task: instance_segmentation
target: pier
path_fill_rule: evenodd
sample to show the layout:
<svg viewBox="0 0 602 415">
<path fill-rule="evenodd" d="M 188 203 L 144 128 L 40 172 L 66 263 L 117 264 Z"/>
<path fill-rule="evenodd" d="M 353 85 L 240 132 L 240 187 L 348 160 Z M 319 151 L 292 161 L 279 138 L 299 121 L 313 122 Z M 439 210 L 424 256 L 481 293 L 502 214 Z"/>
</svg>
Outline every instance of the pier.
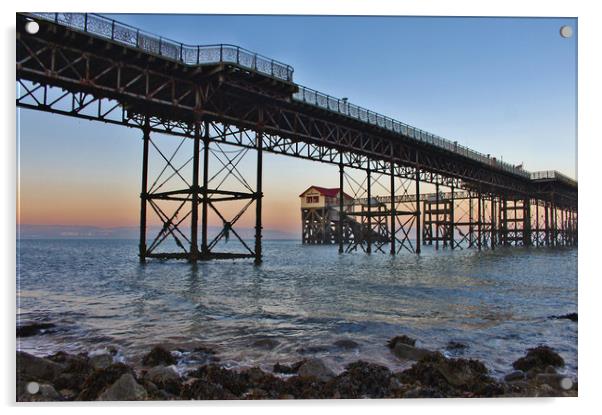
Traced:
<svg viewBox="0 0 602 415">
<path fill-rule="evenodd" d="M 248 258 L 262 262 L 262 208 L 263 156 L 265 152 L 336 165 L 339 170 L 339 186 L 334 198 L 320 212 L 309 206 L 302 209 L 303 243 L 338 244 L 340 252 L 419 253 L 426 243 L 438 249 L 495 249 L 502 246 L 577 246 L 577 182 L 555 171 L 532 172 L 380 114 L 295 83 L 291 66 L 233 45 L 185 45 L 95 14 L 63 13 L 21 14 L 17 15 L 17 107 L 138 129 L 141 137 L 142 164 L 141 169 L 139 259 L 145 262 L 148 258 L 198 260 Z M 245 212 L 255 210 L 255 242 L 250 244 L 237 233 L 237 222 Z M 221 252 L 217 243 L 232 236 L 242 246 L 239 252 Z M 157 235 L 148 235 L 148 214 L 154 214 L 164 224 Z M 221 220 L 222 230 L 209 239 L 209 214 Z M 159 143 L 170 136 L 178 142 L 173 151 L 166 152 Z M 255 168 L 250 173 L 239 168 L 242 158 L 253 158 Z M 222 207 L 230 202 L 240 205 L 238 214 L 228 217 Z M 37 33 L 28 33 L 24 26 L 33 19 L 39 26 Z M 150 162 L 160 163 L 158 177 L 150 177 Z M 165 250 L 166 241 L 173 241 L 178 250 Z M 174 162 L 188 148 L 184 163 Z M 434 188 L 434 192 L 421 192 L 422 184 Z M 237 186 L 225 181 L 233 178 Z"/>
</svg>

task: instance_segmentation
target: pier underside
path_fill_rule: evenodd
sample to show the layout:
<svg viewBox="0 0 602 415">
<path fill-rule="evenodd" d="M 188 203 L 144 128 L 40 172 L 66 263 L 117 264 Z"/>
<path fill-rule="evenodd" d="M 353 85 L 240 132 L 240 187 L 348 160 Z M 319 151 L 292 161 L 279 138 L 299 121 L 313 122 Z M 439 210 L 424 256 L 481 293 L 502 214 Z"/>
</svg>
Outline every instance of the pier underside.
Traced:
<svg viewBox="0 0 602 415">
<path fill-rule="evenodd" d="M 340 252 L 419 253 L 425 244 L 440 249 L 494 249 L 499 246 L 577 246 L 577 182 L 554 172 L 529 173 L 423 131 L 294 83 L 292 67 L 233 46 L 192 47 L 155 37 L 98 15 L 53 13 L 43 15 L 17 14 L 17 107 L 138 129 L 142 140 L 142 154 L 139 257 L 142 262 L 149 258 L 197 260 L 251 258 L 258 264 L 262 261 L 263 156 L 265 152 L 339 166 L 339 187 L 353 196 L 352 202 L 342 200 L 325 210 L 302 210 L 302 236 L 304 244 L 337 244 Z M 39 21 L 39 33 L 31 34 L 24 30 L 26 21 L 35 18 Z M 241 223 L 254 224 L 254 235 L 243 234 Z"/>
</svg>

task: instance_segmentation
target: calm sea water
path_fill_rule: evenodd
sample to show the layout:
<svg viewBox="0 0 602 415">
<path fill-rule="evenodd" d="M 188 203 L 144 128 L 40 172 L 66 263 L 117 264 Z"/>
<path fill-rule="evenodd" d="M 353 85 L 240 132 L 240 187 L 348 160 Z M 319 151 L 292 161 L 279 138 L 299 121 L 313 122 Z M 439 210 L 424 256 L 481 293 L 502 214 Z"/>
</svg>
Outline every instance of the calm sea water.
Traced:
<svg viewBox="0 0 602 415">
<path fill-rule="evenodd" d="M 361 359 L 384 364 L 396 370 L 409 366 L 392 356 L 384 344 L 394 335 L 405 334 L 418 339 L 419 346 L 443 351 L 450 340 L 462 342 L 469 346 L 462 356 L 482 359 L 496 376 L 510 371 L 512 362 L 524 354 L 527 348 L 545 343 L 557 350 L 567 362 L 566 373 L 577 374 L 577 323 L 548 317 L 577 311 L 577 249 L 510 248 L 478 253 L 468 250 L 435 252 L 427 247 L 421 256 L 405 254 L 394 257 L 382 254 L 337 254 L 337 247 L 303 246 L 298 241 L 264 241 L 264 264 L 257 268 L 248 261 L 218 261 L 197 264 L 152 261 L 142 266 L 137 261 L 137 242 L 129 240 L 21 240 L 18 244 L 18 321 L 49 320 L 60 329 L 53 333 L 20 339 L 17 347 L 42 356 L 58 350 L 89 351 L 109 345 L 116 346 L 127 360 L 140 355 L 159 342 L 201 341 L 214 347 L 226 366 L 259 365 L 267 369 L 276 362 L 291 362 L 309 356 L 321 357 L 340 370 L 349 362 Z M 359 346 L 349 349 L 336 348 L 333 343 L 343 339 L 354 340 Z"/>
</svg>

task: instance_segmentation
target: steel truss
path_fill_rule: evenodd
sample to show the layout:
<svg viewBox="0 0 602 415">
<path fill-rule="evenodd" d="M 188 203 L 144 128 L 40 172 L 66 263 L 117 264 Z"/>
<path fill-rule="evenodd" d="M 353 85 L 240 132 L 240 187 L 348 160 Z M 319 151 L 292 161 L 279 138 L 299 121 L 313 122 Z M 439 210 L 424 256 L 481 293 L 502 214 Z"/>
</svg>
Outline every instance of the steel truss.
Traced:
<svg viewBox="0 0 602 415">
<path fill-rule="evenodd" d="M 18 107 L 141 129 L 143 133 L 143 156 L 141 206 L 140 258 L 181 258 L 190 260 L 243 257 L 261 261 L 262 153 L 267 152 L 338 165 L 340 170 L 340 188 L 344 187 L 345 168 L 359 169 L 367 174 L 365 189 L 367 202 L 359 215 L 361 225 L 356 233 L 342 218 L 330 231 L 342 252 L 345 241 L 350 241 L 347 250 L 384 251 L 385 244 L 390 243 L 390 252 L 394 254 L 403 250 L 419 253 L 423 237 L 455 247 L 493 248 L 500 242 L 530 244 L 551 246 L 577 244 L 576 189 L 554 181 L 542 180 L 536 183 L 446 150 L 291 99 L 296 86 L 222 64 L 193 68 L 45 21 L 38 35 L 29 35 L 22 29 L 25 16 L 18 15 L 16 72 L 18 89 L 16 103 Z M 420 191 L 420 182 L 439 186 L 453 189 L 444 222 L 439 218 L 426 229 L 423 222 L 427 212 Z M 173 165 L 175 155 L 162 152 L 151 134 L 165 134 L 192 141 L 194 149 L 188 165 Z M 249 247 L 235 230 L 236 223 L 253 205 L 255 209 L 255 246 Z M 236 166 L 249 151 L 257 154 L 257 183 L 247 187 L 245 177 Z M 148 186 L 148 151 L 158 152 L 164 163 L 161 179 Z M 243 189 L 226 188 L 208 173 L 210 154 L 223 174 L 239 183 Z M 159 234 L 147 241 L 147 208 L 163 223 Z M 242 252 L 219 252 L 218 243 L 233 235 L 242 248 Z M 207 219 L 211 211 L 222 223 L 221 231 L 209 241 Z M 228 218 L 219 206 L 234 201 L 244 203 L 238 214 Z M 468 208 L 461 207 L 455 193 L 461 189 L 470 193 Z M 184 186 L 167 190 L 159 184 L 167 178 L 180 180 Z M 388 191 L 387 196 L 373 196 L 372 185 Z M 171 240 L 178 249 L 175 253 L 160 250 Z M 507 200 L 520 200 L 519 207 L 509 213 Z M 522 229 L 515 229 L 519 214 L 522 208 Z M 192 168 L 192 177 L 184 177 L 183 167 Z M 409 235 L 414 227 L 416 232 L 414 245 Z M 531 215 L 533 205 L 544 212 Z M 533 215 L 536 219 L 535 232 L 531 231 Z M 379 182 L 389 178 L 388 187 Z M 200 247 L 198 233 L 199 221 L 201 230 Z M 222 150 L 227 145 L 238 150 Z"/>
<path fill-rule="evenodd" d="M 151 137 L 151 125 L 148 117 L 143 132 L 143 172 L 141 198 L 140 249 L 140 260 L 144 261 L 148 258 L 171 259 L 185 259 L 191 261 L 217 259 L 254 258 L 256 263 L 260 263 L 262 259 L 261 247 L 262 151 L 261 134 L 256 134 L 253 139 L 257 157 L 257 179 L 254 187 L 249 184 L 239 169 L 239 165 L 250 149 L 245 147 L 232 150 L 222 143 L 223 129 L 207 121 L 196 123 L 193 153 L 183 163 L 177 164 L 173 161 L 182 150 L 185 138 L 181 140 L 173 152 L 167 153 L 160 148 Z M 236 223 L 255 204 L 255 244 L 252 248 L 237 230 Z M 147 239 L 147 210 L 149 206 L 162 224 L 158 234 L 151 239 Z M 149 186 L 149 151 L 156 151 L 164 165 Z M 221 227 L 214 236 L 209 237 L 208 217 L 211 211 L 221 222 Z M 220 251 L 219 243 L 228 241 L 231 235 L 239 246 L 237 251 Z M 233 215 L 225 212 L 222 205 L 238 201 L 244 202 Z M 176 252 L 160 250 L 170 242 L 175 242 Z M 163 190 L 175 180 L 184 187 Z M 192 164 L 192 177 L 184 177 L 183 170 Z M 210 162 L 217 162 L 214 170 L 210 170 Z M 200 245 L 198 234 L 199 226 L 201 230 Z M 182 229 L 186 226 L 190 227 L 188 232 Z M 199 224 L 199 210 L 201 214 Z"/>
<path fill-rule="evenodd" d="M 176 122 L 192 124 L 201 111 L 206 117 L 244 128 L 255 128 L 259 121 L 260 106 L 264 133 L 300 142 L 317 144 L 330 149 L 340 149 L 352 154 L 386 162 L 392 159 L 398 165 L 410 166 L 417 161 L 424 171 L 469 182 L 517 192 L 529 192 L 529 181 L 448 151 L 410 139 L 404 139 L 397 134 L 383 128 L 336 116 L 307 104 L 290 100 L 291 85 L 273 81 L 271 85 L 259 82 L 250 74 L 229 71 L 222 65 L 195 70 L 103 39 L 98 39 L 49 22 L 44 21 L 39 35 L 33 36 L 19 30 L 17 34 L 17 74 L 19 80 L 27 80 L 60 87 L 71 93 L 84 93 L 92 95 L 91 100 L 111 98 L 128 110 Z"/>
</svg>

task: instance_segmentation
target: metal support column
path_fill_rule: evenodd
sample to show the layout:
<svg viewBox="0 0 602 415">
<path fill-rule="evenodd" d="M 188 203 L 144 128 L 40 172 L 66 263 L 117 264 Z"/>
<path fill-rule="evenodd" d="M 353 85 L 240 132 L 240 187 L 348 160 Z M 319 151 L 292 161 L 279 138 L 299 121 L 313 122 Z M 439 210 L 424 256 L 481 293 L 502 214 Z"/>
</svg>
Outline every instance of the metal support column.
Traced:
<svg viewBox="0 0 602 415">
<path fill-rule="evenodd" d="M 499 220 L 499 224 L 500 236 L 499 241 L 501 246 L 506 246 L 507 242 L 507 199 L 504 195 L 500 200 L 499 213 L 498 211 Z"/>
<path fill-rule="evenodd" d="M 532 246 L 531 239 L 531 207 L 530 200 L 531 199 L 527 198 L 523 200 L 523 246 Z"/>
<path fill-rule="evenodd" d="M 548 247 L 550 246 L 550 229 L 549 204 L 548 202 L 544 202 L 544 238 L 545 246 Z"/>
<path fill-rule="evenodd" d="M 390 252 L 391 256 L 396 254 L 396 213 L 395 190 L 395 186 L 394 165 L 391 161 L 390 172 L 390 195 L 391 199 L 390 204 L 390 238 L 391 236 Z"/>
<path fill-rule="evenodd" d="M 469 191 L 468 208 L 468 247 L 470 248 L 474 246 L 474 221 L 473 212 L 474 208 L 473 203 L 473 193 Z"/>
<path fill-rule="evenodd" d="M 535 246 L 539 247 L 540 245 L 540 238 L 539 219 L 539 200 L 535 198 L 536 208 L 535 232 L 536 237 L 535 238 Z"/>
<path fill-rule="evenodd" d="M 339 245 L 338 252 L 343 254 L 344 250 L 344 189 L 344 173 L 343 158 L 341 153 L 339 164 L 339 227 L 338 231 L 339 241 Z"/>
<path fill-rule="evenodd" d="M 192 195 L 191 222 L 191 232 L 190 255 L 189 260 L 193 262 L 197 261 L 199 253 L 198 248 L 198 217 L 199 195 L 199 163 L 200 141 L 200 122 L 196 120 L 194 131 L 193 157 L 192 180 L 192 185 L 190 190 Z"/>
<path fill-rule="evenodd" d="M 367 242 L 366 252 L 371 255 L 372 248 L 371 244 L 372 240 L 372 224 L 371 207 L 372 203 L 371 196 L 371 171 L 369 167 L 367 170 L 367 199 L 368 221 L 368 225 L 366 242 Z"/>
<path fill-rule="evenodd" d="M 477 209 L 477 247 L 479 251 L 482 249 L 482 234 L 481 236 L 482 227 L 481 222 L 482 224 L 482 195 L 480 191 L 478 192 Z"/>
<path fill-rule="evenodd" d="M 204 121 L 204 126 L 203 145 L 204 143 L 203 164 L 203 184 L 202 193 L 203 197 L 202 202 L 202 213 L 201 228 L 202 233 L 201 252 L 202 256 L 208 259 L 209 250 L 208 245 L 208 200 L 209 162 L 209 125 L 208 121 Z"/>
<path fill-rule="evenodd" d="M 550 221 L 551 239 L 550 244 L 552 247 L 556 246 L 556 209 L 553 201 L 553 197 L 552 196 L 552 201 L 550 205 Z"/>
<path fill-rule="evenodd" d="M 141 198 L 140 215 L 139 258 L 140 262 L 145 262 L 146 258 L 146 234 L 147 212 L 148 182 L 148 158 L 150 135 L 150 126 L 149 115 L 145 116 L 145 121 L 143 129 L 143 148 L 142 171 L 142 178 L 140 200 Z"/>
<path fill-rule="evenodd" d="M 435 249 L 438 250 L 439 248 L 439 222 L 440 218 L 439 211 L 440 207 L 439 204 L 439 186 L 438 182 L 435 186 L 436 190 L 436 194 L 435 201 L 436 199 L 435 230 Z"/>
<path fill-rule="evenodd" d="M 416 198 L 416 246 L 415 251 L 417 255 L 421 253 L 421 218 L 420 195 L 420 168 L 417 162 L 415 174 Z"/>
<path fill-rule="evenodd" d="M 455 238 L 454 233 L 455 235 L 454 222 L 454 207 L 455 203 L 454 192 L 454 187 L 452 184 L 451 189 L 451 194 L 450 215 L 450 221 L 448 229 L 450 242 L 452 251 L 455 247 Z"/>
<path fill-rule="evenodd" d="M 262 190 L 262 170 L 263 148 L 263 135 L 261 131 L 256 134 L 257 158 L 257 179 L 255 200 L 256 206 L 255 244 L 255 264 L 259 265 L 262 261 L 262 199 L 263 195 Z"/>
<path fill-rule="evenodd" d="M 490 245 L 492 250 L 496 249 L 495 248 L 496 242 L 496 224 L 495 217 L 496 219 L 495 204 L 495 197 L 492 193 L 491 196 L 491 200 L 490 213 L 491 219 L 490 217 L 491 222 L 490 229 Z"/>
<path fill-rule="evenodd" d="M 560 211 L 561 223 L 561 245 L 566 245 L 566 232 L 565 213 L 565 209 L 562 208 Z"/>
</svg>

